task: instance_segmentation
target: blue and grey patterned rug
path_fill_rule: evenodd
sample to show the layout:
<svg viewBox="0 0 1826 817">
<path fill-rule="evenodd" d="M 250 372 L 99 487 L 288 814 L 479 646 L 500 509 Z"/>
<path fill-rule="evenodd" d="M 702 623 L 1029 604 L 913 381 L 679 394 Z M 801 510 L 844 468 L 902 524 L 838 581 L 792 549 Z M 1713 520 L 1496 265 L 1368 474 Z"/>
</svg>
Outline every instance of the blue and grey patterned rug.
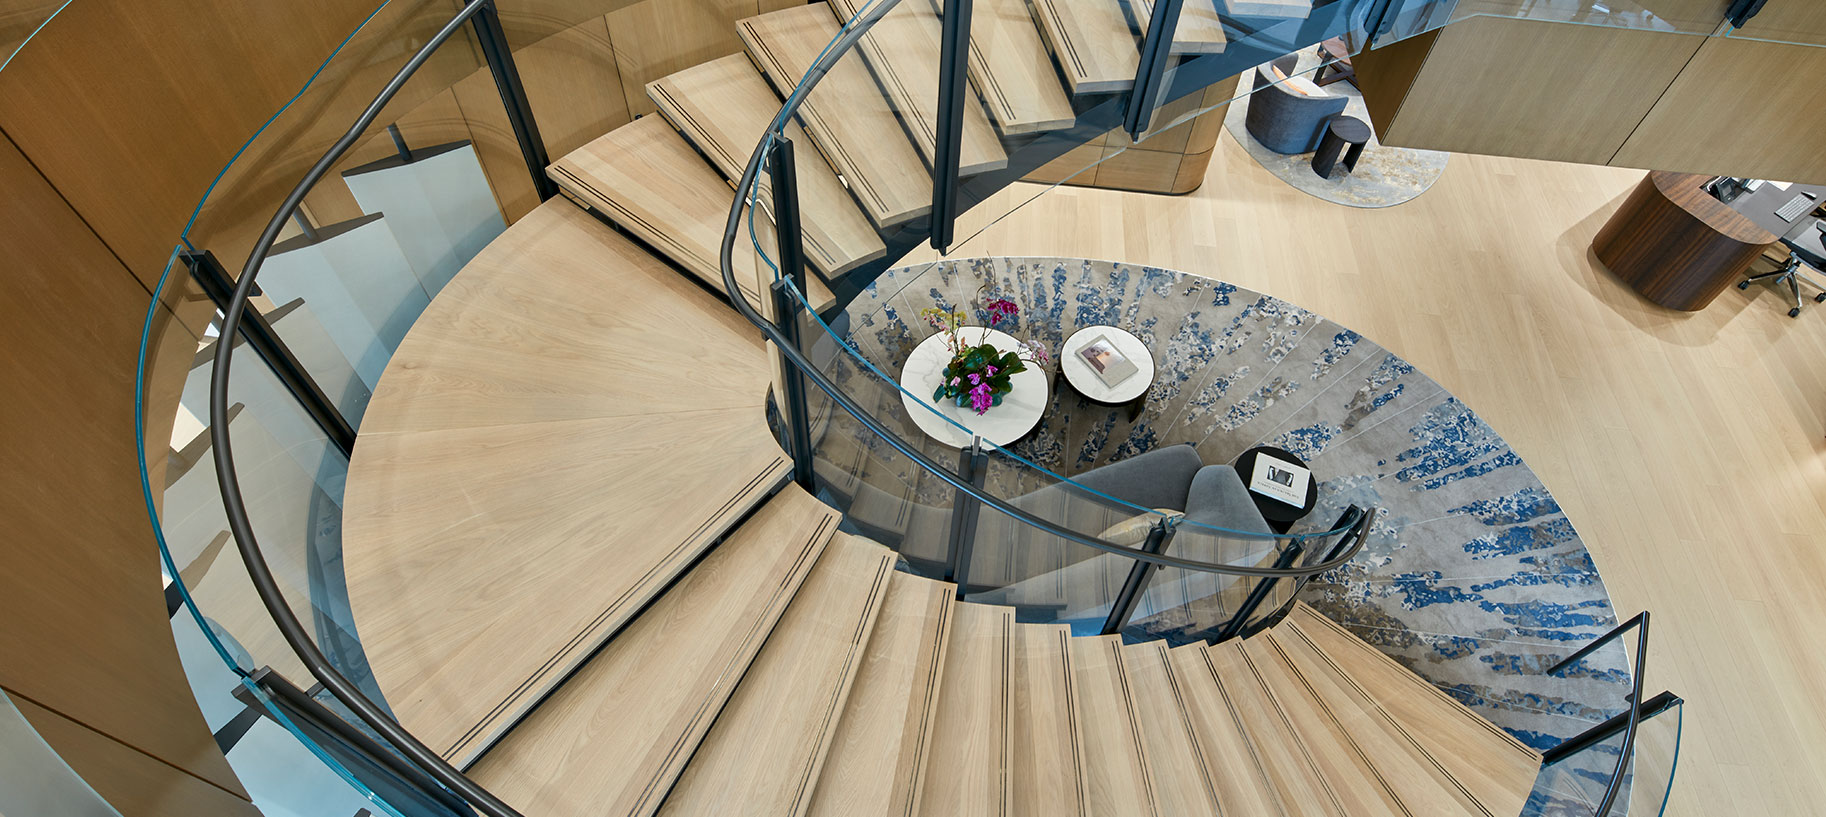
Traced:
<svg viewBox="0 0 1826 817">
<path fill-rule="evenodd" d="M 888 376 L 895 376 L 914 345 L 932 332 L 917 316 L 924 307 L 974 308 L 984 287 L 1023 306 L 1009 333 L 1056 346 L 1080 326 L 1114 325 L 1135 333 L 1154 351 L 1158 373 L 1140 417 L 1057 394 L 1035 432 L 1009 449 L 1046 469 L 1069 475 L 1166 445 L 1192 443 L 1206 463 L 1227 463 L 1258 443 L 1280 446 L 1306 457 L 1321 483 L 1319 507 L 1301 523 L 1317 530 L 1351 503 L 1382 510 L 1367 546 L 1354 562 L 1307 585 L 1304 600 L 1531 745 L 1544 749 L 1623 709 L 1629 678 L 1623 647 L 1608 648 L 1563 678 L 1542 674 L 1553 661 L 1615 625 L 1617 619 L 1604 585 L 1573 525 L 1529 467 L 1474 411 L 1393 352 L 1308 310 L 1221 281 L 1169 270 L 1096 261 L 1041 258 L 993 258 L 918 265 L 886 273 L 847 309 L 847 340 Z M 1009 496 L 1034 485 L 992 485 Z M 885 396 L 879 409 L 900 410 Z"/>
</svg>

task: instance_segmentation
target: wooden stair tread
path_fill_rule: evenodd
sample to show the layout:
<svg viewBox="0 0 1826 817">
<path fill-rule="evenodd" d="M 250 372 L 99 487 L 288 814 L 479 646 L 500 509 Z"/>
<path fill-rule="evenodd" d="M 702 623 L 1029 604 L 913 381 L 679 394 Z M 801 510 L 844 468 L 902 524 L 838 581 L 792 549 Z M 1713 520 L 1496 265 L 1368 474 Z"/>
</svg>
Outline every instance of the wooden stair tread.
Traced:
<svg viewBox="0 0 1826 817">
<path fill-rule="evenodd" d="M 1049 48 L 1063 71 L 1072 95 L 1126 91 L 1132 88 L 1139 65 L 1139 43 L 1118 0 L 1032 0 L 1035 14 Z"/>
<path fill-rule="evenodd" d="M 904 0 L 880 18 L 858 44 L 858 48 L 893 108 L 900 114 L 927 164 L 935 164 L 942 21 L 929 0 Z M 965 93 L 958 164 L 960 177 L 1007 167 L 1008 158 L 977 96 Z M 848 20 L 866 5 L 866 0 L 829 0 L 829 5 L 841 20 Z"/>
<path fill-rule="evenodd" d="M 982 97 L 989 116 L 1004 135 L 1036 133 L 1072 127 L 1077 116 L 1060 82 L 1025 0 L 979 0 L 973 5 L 969 60 L 970 79 Z M 942 14 L 944 0 L 932 0 Z"/>
<path fill-rule="evenodd" d="M 1208 767 L 1202 760 L 1202 748 L 1195 739 L 1186 695 L 1192 689 L 1181 684 L 1175 669 L 1169 662 L 1166 645 L 1160 640 L 1122 646 L 1121 657 L 1149 765 L 1148 774 L 1158 812 L 1163 815 L 1218 814 L 1220 809 L 1214 783 L 1207 775 Z"/>
<path fill-rule="evenodd" d="M 1240 718 L 1216 673 L 1209 655 L 1202 645 L 1191 644 L 1171 649 L 1168 657 L 1185 692 L 1186 710 L 1209 778 L 1214 784 L 1225 814 L 1275 817 L 1285 814 L 1278 795 L 1266 775 L 1259 752 L 1247 739 Z"/>
<path fill-rule="evenodd" d="M 1540 754 L 1488 721 L 1304 603 L 1297 603 L 1282 626 L 1296 628 L 1366 691 L 1418 743 L 1421 749 L 1473 795 L 1476 801 L 1496 815 L 1518 813 L 1532 791 L 1540 764 Z"/>
<path fill-rule="evenodd" d="M 952 623 L 954 595 L 950 584 L 892 571 L 882 607 L 813 794 L 808 813 L 814 817 L 851 817 L 855 815 L 906 815 L 915 814 L 935 728 L 945 654 Z"/>
<path fill-rule="evenodd" d="M 1409 814 L 1458 814 L 1497 817 L 1481 808 L 1470 794 L 1440 765 L 1431 759 L 1401 726 L 1297 628 L 1283 626 L 1260 635 L 1274 645 L 1338 727 L 1354 743 Z"/>
<path fill-rule="evenodd" d="M 1357 817 L 1341 807 L 1289 725 L 1277 712 L 1271 696 L 1262 681 L 1248 664 L 1238 642 L 1230 641 L 1207 647 L 1206 653 L 1239 722 L 1245 740 L 1256 752 L 1266 776 L 1285 814 L 1295 817 Z"/>
<path fill-rule="evenodd" d="M 715 289 L 722 290 L 720 248 L 734 194 L 728 185 L 662 117 L 646 116 L 626 124 L 586 144 L 550 165 L 546 172 L 564 190 L 655 247 Z M 763 309 L 760 299 L 765 286 L 758 274 L 758 264 L 743 234 L 732 257 L 737 286 L 758 310 Z M 835 302 L 833 294 L 815 275 L 807 278 L 808 297 L 819 310 Z M 763 217 L 756 224 L 767 228 L 760 237 L 764 247 L 772 241 L 771 223 Z"/>
<path fill-rule="evenodd" d="M 1014 617 L 1012 608 L 960 602 L 955 608 L 952 631 L 946 655 L 938 713 L 918 814 L 933 817 L 976 817 L 1009 813 L 1008 777 L 1012 713 L 1012 660 Z"/>
<path fill-rule="evenodd" d="M 1015 631 L 1015 684 L 1012 751 L 1013 817 L 1057 817 L 1061 815 L 1085 815 L 1087 807 L 1079 764 L 1081 755 L 1074 711 L 1072 670 L 1069 656 L 1070 628 L 1062 624 L 1017 624 Z"/>
<path fill-rule="evenodd" d="M 1240 646 L 1250 669 L 1261 678 L 1276 711 L 1289 723 L 1293 735 L 1305 749 L 1330 789 L 1349 815 L 1379 815 L 1395 817 L 1406 813 L 1395 794 L 1378 774 L 1361 748 L 1326 711 L 1323 705 L 1302 682 L 1270 636 L 1265 634 L 1242 641 Z"/>
<path fill-rule="evenodd" d="M 1234 17 L 1261 17 L 1279 19 L 1302 19 L 1310 16 L 1312 9 L 1312 0 L 1215 0 L 1222 5 L 1221 13 Z"/>
<path fill-rule="evenodd" d="M 661 111 L 732 182 L 740 178 L 752 152 L 783 103 L 746 55 L 738 53 L 703 63 L 648 84 L 647 93 Z M 790 121 L 784 132 L 795 145 L 795 161 L 806 256 L 812 265 L 829 277 L 839 276 L 866 262 L 885 256 L 884 242 L 799 124 Z M 763 202 L 771 202 L 771 177 L 763 171 L 757 188 Z"/>
<path fill-rule="evenodd" d="M 916 147 L 907 139 L 895 113 L 859 57 L 850 54 L 838 61 L 804 100 L 798 117 L 831 166 L 842 176 L 865 211 L 878 226 L 895 226 L 929 213 L 933 191 L 929 172 Z M 788 96 L 816 58 L 836 36 L 840 27 L 826 2 L 778 10 L 739 21 L 736 28 L 748 51 L 778 93 Z"/>
<path fill-rule="evenodd" d="M 656 810 L 831 537 L 839 516 L 795 485 L 786 486 L 592 658 L 468 771 L 471 777 L 523 813 L 565 817 L 646 817 Z"/>
<path fill-rule="evenodd" d="M 401 724 L 451 761 L 465 766 L 787 477 L 791 466 L 765 426 L 763 350 L 746 321 L 654 256 L 568 202 L 553 200 L 529 212 L 470 261 L 423 313 L 393 356 L 364 416 L 362 443 L 350 463 L 343 519 L 343 556 L 352 606 L 375 677 Z M 680 371 L 701 377 L 690 390 L 678 389 Z M 631 365 L 628 348 L 647 350 Z"/>
<path fill-rule="evenodd" d="M 1079 744 L 1083 757 L 1079 764 L 1085 780 L 1087 813 L 1095 817 L 1125 817 L 1160 814 L 1152 798 L 1148 776 L 1152 765 L 1141 738 L 1129 682 L 1121 659 L 1122 643 L 1120 636 L 1073 637 L 1069 645 L 1077 707 L 1075 715 L 1081 737 Z"/>
<path fill-rule="evenodd" d="M 1213 0 L 1187 0 L 1182 6 L 1179 20 L 1169 51 L 1169 55 L 1206 54 L 1222 53 L 1227 45 L 1222 23 Z M 1128 0 L 1130 8 L 1136 17 L 1139 30 L 1145 35 L 1151 19 L 1154 0 Z"/>
<path fill-rule="evenodd" d="M 825 548 L 679 778 L 659 813 L 666 817 L 693 815 L 780 815 L 804 813 L 863 658 L 892 573 L 893 553 L 878 544 L 839 533 Z"/>
</svg>

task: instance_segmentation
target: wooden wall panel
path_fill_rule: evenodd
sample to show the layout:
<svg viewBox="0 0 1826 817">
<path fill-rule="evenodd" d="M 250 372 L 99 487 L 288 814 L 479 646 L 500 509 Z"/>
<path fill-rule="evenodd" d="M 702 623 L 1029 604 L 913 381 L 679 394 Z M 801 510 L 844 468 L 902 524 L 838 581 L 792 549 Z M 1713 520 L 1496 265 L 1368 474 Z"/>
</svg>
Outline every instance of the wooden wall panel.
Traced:
<svg viewBox="0 0 1826 817">
<path fill-rule="evenodd" d="M 261 812 L 246 800 L 187 774 L 108 737 L 23 698 L 13 697 L 13 704 L 49 746 L 109 804 L 126 817 L 260 817 Z"/>
<path fill-rule="evenodd" d="M 4 0 L 0 5 L 0 62 L 2 62 L 60 7 L 64 5 L 64 0 Z"/>
<path fill-rule="evenodd" d="M 10 142 L 0 138 L 1 251 L 12 260 L 0 285 L 0 380 L 9 399 L 0 402 L 0 449 L 7 453 L 0 474 L 0 518 L 7 519 L 6 572 L 0 607 L 0 685 L 229 791 L 240 792 L 239 784 L 210 736 L 179 664 L 165 608 L 156 551 L 138 482 L 132 413 L 136 349 L 149 295 Z"/>
<path fill-rule="evenodd" d="M 554 160 L 630 120 L 605 19 L 598 16 L 515 52 L 515 61 L 548 153 Z M 456 98 L 476 144 L 477 152 L 509 224 L 539 203 L 492 77 L 485 67 L 455 85 Z"/>
<path fill-rule="evenodd" d="M 141 280 L 154 279 L 183 223 L 218 170 L 365 15 L 361 2 L 245 3 L 222 0 L 163 0 L 156 12 L 126 13 L 114 3 L 71 3 L 0 74 L 0 126 Z"/>
<path fill-rule="evenodd" d="M 1382 139 L 1389 145 L 1598 164 L 1608 162 L 1705 39 L 1697 36 L 1498 18 L 1478 18 L 1455 23 L 1441 32 L 1394 119 L 1383 127 Z"/>
<path fill-rule="evenodd" d="M 735 30 L 735 21 L 759 14 L 756 0 L 643 0 L 608 14 L 609 36 L 615 46 L 615 52 L 628 111 L 638 115 L 657 110 L 644 91 L 646 84 L 674 72 L 744 50 Z"/>
<path fill-rule="evenodd" d="M 1727 38 L 1710 38 L 1611 161 L 1615 165 L 1695 173 L 1739 175 L 1809 183 L 1826 183 L 1826 106 L 1819 104 L 1821 76 L 1826 76 L 1826 48 Z"/>
<path fill-rule="evenodd" d="M 1355 72 L 1354 83 L 1361 91 L 1374 131 L 1384 139 L 1423 66 L 1441 31 L 1435 30 L 1378 48 L 1364 50 L 1352 58 L 1352 66 Z"/>
</svg>

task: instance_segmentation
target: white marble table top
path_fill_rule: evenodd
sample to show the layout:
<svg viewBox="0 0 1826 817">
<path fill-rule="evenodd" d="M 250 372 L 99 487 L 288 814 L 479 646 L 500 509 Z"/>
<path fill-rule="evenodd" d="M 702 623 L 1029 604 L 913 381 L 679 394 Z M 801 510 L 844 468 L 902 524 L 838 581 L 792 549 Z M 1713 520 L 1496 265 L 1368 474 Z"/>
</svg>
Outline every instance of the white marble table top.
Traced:
<svg viewBox="0 0 1826 817">
<path fill-rule="evenodd" d="M 942 332 L 925 339 L 913 350 L 903 368 L 900 379 L 903 404 L 921 430 L 943 444 L 958 448 L 968 447 L 973 434 L 998 447 L 1014 442 L 1034 428 L 1050 400 L 1048 379 L 1044 371 L 1030 363 L 1025 370 L 1011 376 L 1012 389 L 1001 402 L 980 416 L 967 406 L 958 406 L 952 401 L 932 402 L 931 396 L 938 387 L 944 369 L 951 360 Z M 1018 351 L 1021 342 L 998 330 L 966 326 L 961 331 L 967 342 L 979 343 L 985 340 L 1001 352 Z M 964 429 L 945 421 L 948 417 Z"/>
<path fill-rule="evenodd" d="M 1152 354 L 1143 341 L 1131 333 L 1113 326 L 1089 326 L 1078 330 L 1065 340 L 1059 352 L 1059 366 L 1071 386 L 1086 397 L 1103 403 L 1124 403 L 1141 396 L 1151 386 L 1155 373 L 1155 365 Z M 1095 370 L 1077 352 L 1100 336 L 1106 336 L 1119 352 L 1136 364 L 1137 371 L 1114 386 L 1107 385 Z"/>
</svg>

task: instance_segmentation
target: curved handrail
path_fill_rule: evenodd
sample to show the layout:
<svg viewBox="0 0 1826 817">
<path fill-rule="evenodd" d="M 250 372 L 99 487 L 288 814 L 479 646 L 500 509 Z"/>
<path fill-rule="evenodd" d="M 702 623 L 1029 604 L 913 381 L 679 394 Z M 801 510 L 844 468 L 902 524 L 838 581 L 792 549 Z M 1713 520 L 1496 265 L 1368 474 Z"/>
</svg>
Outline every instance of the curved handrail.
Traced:
<svg viewBox="0 0 1826 817">
<path fill-rule="evenodd" d="M 1594 813 L 1594 817 L 1607 817 L 1620 793 L 1624 778 L 1634 754 L 1634 745 L 1644 706 L 1643 698 L 1650 616 L 1646 609 L 1624 623 L 1595 639 L 1548 669 L 1546 674 L 1552 675 L 1584 658 L 1633 628 L 1639 630 L 1636 647 L 1632 691 L 1628 698 L 1630 704 L 1623 742 L 1617 763 L 1600 803 Z"/>
<path fill-rule="evenodd" d="M 228 420 L 228 391 L 234 343 L 218 343 L 213 357 L 209 398 L 210 433 L 218 483 L 229 528 L 258 595 L 285 640 L 317 680 L 364 721 L 438 781 L 490 817 L 521 817 L 518 812 L 482 787 L 475 784 L 390 717 L 331 665 L 298 621 L 278 586 L 251 527 L 234 462 Z M 345 133 L 317 161 L 283 201 L 252 249 L 221 319 L 220 336 L 233 337 L 239 332 L 258 273 L 277 237 L 312 188 L 354 144 L 392 98 L 441 45 L 479 13 L 493 13 L 493 0 L 470 0 L 404 64 Z"/>
<path fill-rule="evenodd" d="M 856 403 L 818 369 L 777 326 L 756 311 L 737 287 L 733 264 L 735 244 L 741 231 L 742 215 L 755 197 L 761 163 L 777 138 L 784 138 L 784 127 L 813 87 L 851 50 L 868 28 L 901 0 L 881 0 L 850 19 L 810 67 L 786 100 L 752 153 L 737 184 L 720 247 L 720 265 L 724 289 L 736 311 L 762 331 L 786 361 L 871 432 L 926 471 L 996 511 L 1037 530 L 1086 547 L 1159 566 L 1202 572 L 1273 578 L 1305 578 L 1323 573 L 1350 562 L 1363 547 L 1376 514 L 1374 508 L 1366 512 L 1353 506 L 1339 525 L 1348 537 L 1355 533 L 1350 546 L 1341 555 L 1310 565 L 1284 568 L 1223 564 L 1187 559 L 1120 545 L 1058 525 L 1012 505 L 931 459 L 892 431 Z M 1253 537 L 1279 539 L 1277 535 L 1246 534 Z"/>
</svg>

